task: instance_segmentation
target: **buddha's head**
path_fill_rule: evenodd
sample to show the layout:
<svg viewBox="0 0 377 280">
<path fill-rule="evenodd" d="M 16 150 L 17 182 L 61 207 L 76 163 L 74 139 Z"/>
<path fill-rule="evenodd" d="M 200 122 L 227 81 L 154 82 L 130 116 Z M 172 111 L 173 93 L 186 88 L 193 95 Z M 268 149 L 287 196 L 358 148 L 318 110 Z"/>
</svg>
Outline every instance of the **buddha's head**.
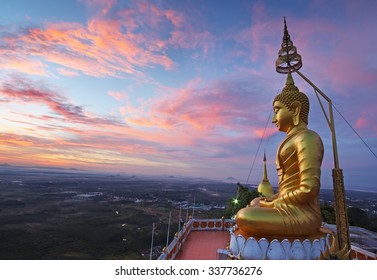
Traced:
<svg viewBox="0 0 377 280">
<path fill-rule="evenodd" d="M 276 96 L 273 102 L 274 112 L 274 116 L 271 122 L 275 123 L 280 131 L 287 132 L 292 128 L 301 124 L 308 125 L 308 118 L 309 110 L 310 106 L 308 97 L 298 89 L 295 85 L 292 77 L 289 72 L 287 79 L 286 84 L 281 93 Z"/>
</svg>

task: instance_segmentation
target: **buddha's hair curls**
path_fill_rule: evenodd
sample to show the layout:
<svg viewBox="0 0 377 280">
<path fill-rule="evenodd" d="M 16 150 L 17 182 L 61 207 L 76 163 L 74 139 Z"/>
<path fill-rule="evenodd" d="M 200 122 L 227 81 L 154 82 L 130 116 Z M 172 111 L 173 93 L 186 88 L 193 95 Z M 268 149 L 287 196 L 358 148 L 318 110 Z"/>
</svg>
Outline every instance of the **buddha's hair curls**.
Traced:
<svg viewBox="0 0 377 280">
<path fill-rule="evenodd" d="M 285 86 L 282 92 L 276 96 L 273 102 L 278 101 L 282 103 L 291 111 L 293 110 L 292 105 L 295 101 L 297 101 L 301 103 L 300 119 L 305 123 L 308 124 L 308 118 L 310 106 L 308 97 L 303 93 L 299 91 L 299 89 L 294 85 L 289 84 Z"/>
</svg>

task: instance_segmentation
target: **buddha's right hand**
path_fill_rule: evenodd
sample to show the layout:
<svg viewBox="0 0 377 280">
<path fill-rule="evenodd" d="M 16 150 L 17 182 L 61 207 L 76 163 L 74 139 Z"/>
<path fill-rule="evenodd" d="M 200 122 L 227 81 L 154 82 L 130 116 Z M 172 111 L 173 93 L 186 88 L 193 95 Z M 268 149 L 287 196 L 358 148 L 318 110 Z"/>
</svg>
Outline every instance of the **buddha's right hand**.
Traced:
<svg viewBox="0 0 377 280">
<path fill-rule="evenodd" d="M 272 200 L 268 198 L 264 197 L 258 197 L 254 199 L 253 199 L 248 206 L 249 207 L 264 207 L 266 206 L 261 206 L 261 203 L 266 202 L 271 202 Z"/>
<path fill-rule="evenodd" d="M 265 198 L 263 197 L 258 197 L 254 199 L 250 202 L 249 207 L 259 207 L 260 205 L 260 200 Z"/>
<path fill-rule="evenodd" d="M 260 200 L 259 205 L 260 207 L 273 208 L 274 206 L 274 202 L 273 200 L 265 199 L 264 200 Z"/>
</svg>

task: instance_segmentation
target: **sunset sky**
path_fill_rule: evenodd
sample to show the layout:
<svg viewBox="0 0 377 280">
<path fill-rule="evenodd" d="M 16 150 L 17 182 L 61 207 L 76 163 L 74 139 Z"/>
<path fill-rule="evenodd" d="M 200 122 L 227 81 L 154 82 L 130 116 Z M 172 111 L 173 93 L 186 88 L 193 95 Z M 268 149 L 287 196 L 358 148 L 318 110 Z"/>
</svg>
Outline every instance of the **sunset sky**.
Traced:
<svg viewBox="0 0 377 280">
<path fill-rule="evenodd" d="M 284 85 L 285 76 L 275 72 L 275 62 L 283 36 L 283 17 L 286 16 L 291 38 L 303 60 L 302 72 L 333 100 L 336 107 L 356 130 L 373 151 L 377 154 L 377 124 L 376 120 L 377 92 L 377 1 L 327 1 L 323 0 L 301 1 L 216 1 L 183 1 L 80 0 L 54 1 L 41 0 L 29 1 L 13 0 L 0 3 L 0 103 L 1 109 L 0 162 L 20 166 L 47 166 L 119 173 L 182 175 L 224 179 L 231 176 L 245 184 L 260 143 L 260 148 L 248 182 L 257 183 L 262 179 L 263 150 L 267 153 L 269 180 L 276 186 L 275 154 L 278 144 L 285 137 L 271 122 L 272 100 Z M 346 188 L 376 188 L 377 174 L 377 159 L 335 110 L 335 124 L 338 141 L 340 166 L 344 171 Z M 308 127 L 320 133 L 325 146 L 322 179 L 323 186 L 331 186 L 333 162 L 330 132 L 312 88 L 294 73 L 295 84 L 310 97 L 311 105 Z"/>
</svg>

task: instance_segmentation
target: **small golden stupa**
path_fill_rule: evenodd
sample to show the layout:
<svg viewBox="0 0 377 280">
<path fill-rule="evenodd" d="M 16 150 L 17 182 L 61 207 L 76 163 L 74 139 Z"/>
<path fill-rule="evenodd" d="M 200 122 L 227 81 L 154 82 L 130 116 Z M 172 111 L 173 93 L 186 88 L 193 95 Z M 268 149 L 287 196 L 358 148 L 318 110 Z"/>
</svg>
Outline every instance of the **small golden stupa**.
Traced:
<svg viewBox="0 0 377 280">
<path fill-rule="evenodd" d="M 258 186 L 258 192 L 262 194 L 265 197 L 269 197 L 273 195 L 274 193 L 273 188 L 269 181 L 267 176 L 266 159 L 266 155 L 264 152 L 264 160 L 263 158 L 264 164 L 264 169 L 263 178 L 261 182 Z"/>
</svg>

